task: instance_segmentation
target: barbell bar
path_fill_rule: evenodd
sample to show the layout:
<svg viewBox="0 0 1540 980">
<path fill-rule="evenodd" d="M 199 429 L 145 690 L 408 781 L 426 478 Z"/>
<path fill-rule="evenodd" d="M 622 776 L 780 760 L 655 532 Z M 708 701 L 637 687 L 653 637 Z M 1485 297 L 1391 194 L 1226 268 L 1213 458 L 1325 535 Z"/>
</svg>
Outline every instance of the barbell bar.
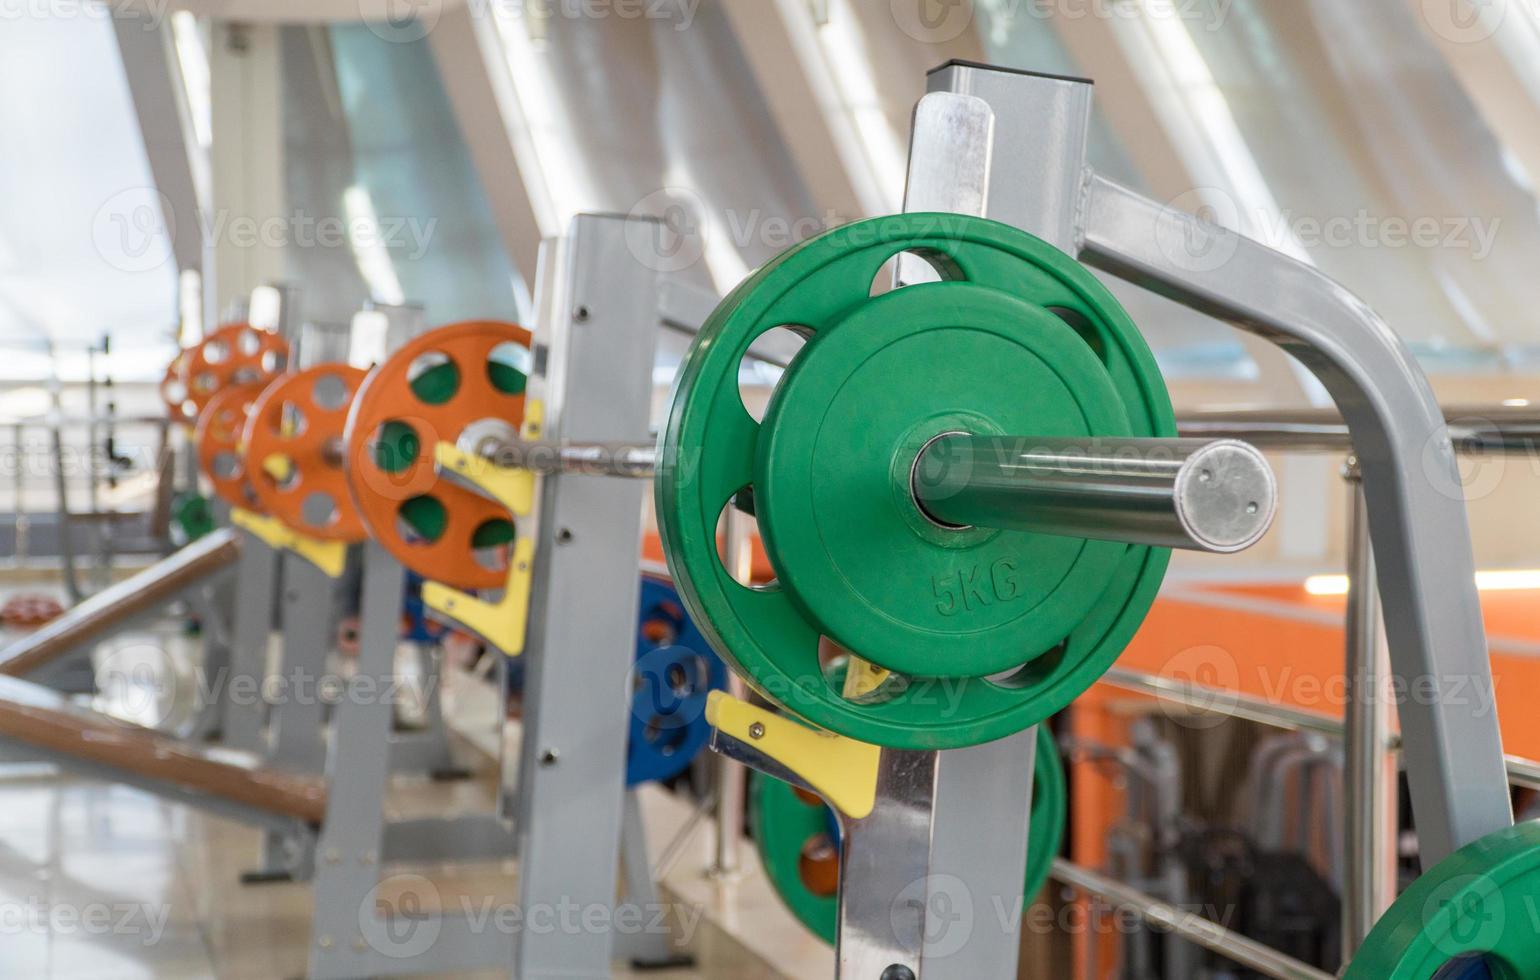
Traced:
<svg viewBox="0 0 1540 980">
<path fill-rule="evenodd" d="M 1054 439 L 949 433 L 931 440 L 917 455 L 911 471 L 911 490 L 918 508 L 943 528 L 991 527 L 1220 553 L 1235 553 L 1256 543 L 1269 527 L 1276 511 L 1276 478 L 1261 452 L 1241 441 L 1170 438 Z M 458 448 L 502 467 L 530 470 L 542 474 L 594 475 L 646 479 L 655 475 L 660 455 L 653 445 L 510 440 L 484 436 L 462 439 Z"/>
</svg>

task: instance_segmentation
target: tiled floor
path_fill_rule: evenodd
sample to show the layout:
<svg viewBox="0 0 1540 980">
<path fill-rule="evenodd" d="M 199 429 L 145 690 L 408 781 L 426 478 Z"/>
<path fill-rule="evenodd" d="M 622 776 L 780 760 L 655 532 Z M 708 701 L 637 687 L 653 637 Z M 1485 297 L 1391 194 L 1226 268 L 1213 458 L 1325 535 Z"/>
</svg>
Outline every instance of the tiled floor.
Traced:
<svg viewBox="0 0 1540 980">
<path fill-rule="evenodd" d="M 241 885 L 238 876 L 256 859 L 259 832 L 122 786 L 73 778 L 36 764 L 0 764 L 0 978 L 127 980 L 134 978 L 217 978 L 264 980 L 303 976 L 310 937 L 310 889 L 304 884 Z M 690 946 L 698 961 L 695 969 L 646 973 L 656 980 L 692 980 L 705 977 L 765 980 L 779 975 L 748 957 L 735 943 L 710 928 L 702 928 Z M 509 892 L 513 878 L 495 867 L 448 872 L 423 869 L 447 890 Z M 431 792 L 442 805 L 442 787 L 426 784 L 398 789 L 404 809 Z M 485 790 L 465 783 L 456 792 L 471 798 Z"/>
<path fill-rule="evenodd" d="M 256 865 L 261 831 L 138 790 L 0 756 L 0 980 L 132 980 L 136 978 L 220 978 L 226 980 L 279 980 L 304 976 L 311 938 L 311 888 L 305 883 L 242 885 L 240 874 Z M 615 977 L 659 980 L 774 980 L 781 977 L 823 977 L 832 973 L 832 956 L 771 895 L 763 876 L 712 885 L 702 871 L 712 845 L 697 831 L 671 869 L 664 899 L 685 902 L 705 915 L 687 943 L 695 968 L 635 973 L 617 968 Z M 185 683 L 198 656 L 197 643 L 172 625 L 161 624 L 103 645 L 96 655 L 97 676 L 120 676 L 132 683 L 105 693 L 97 704 L 139 722 L 175 730 L 193 720 L 197 698 Z M 478 684 L 450 678 L 453 715 L 466 741 L 462 758 L 484 760 L 482 778 L 453 785 L 400 777 L 390 790 L 387 811 L 401 817 L 442 815 L 460 810 L 490 812 L 494 790 L 490 758 L 498 751 L 493 722 L 501 705 Z M 392 868 L 429 877 L 441 892 L 514 903 L 516 881 L 511 867 Z M 663 853 L 676 827 L 687 825 L 690 805 L 658 790 L 644 804 L 653 854 Z M 141 667 L 153 668 L 154 682 L 139 690 Z M 456 976 L 506 977 L 506 970 Z M 781 970 L 764 964 L 772 949 Z M 104 670 L 103 656 L 121 670 Z M 157 652 L 141 665 L 143 650 Z M 515 740 L 516 725 L 503 734 Z"/>
</svg>

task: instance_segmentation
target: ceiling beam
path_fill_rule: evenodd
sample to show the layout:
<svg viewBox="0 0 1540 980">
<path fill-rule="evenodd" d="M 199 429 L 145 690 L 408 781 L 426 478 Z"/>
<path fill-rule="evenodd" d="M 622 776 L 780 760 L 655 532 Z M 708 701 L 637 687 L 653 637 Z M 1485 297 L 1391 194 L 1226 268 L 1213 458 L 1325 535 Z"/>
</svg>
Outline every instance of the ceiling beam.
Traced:
<svg viewBox="0 0 1540 980">
<path fill-rule="evenodd" d="M 496 26 L 486 4 L 457 6 L 443 12 L 428 38 L 444 88 L 486 195 L 502 244 L 531 291 L 537 267 L 540 240 L 561 234 L 560 219 L 546 185 Z"/>
</svg>

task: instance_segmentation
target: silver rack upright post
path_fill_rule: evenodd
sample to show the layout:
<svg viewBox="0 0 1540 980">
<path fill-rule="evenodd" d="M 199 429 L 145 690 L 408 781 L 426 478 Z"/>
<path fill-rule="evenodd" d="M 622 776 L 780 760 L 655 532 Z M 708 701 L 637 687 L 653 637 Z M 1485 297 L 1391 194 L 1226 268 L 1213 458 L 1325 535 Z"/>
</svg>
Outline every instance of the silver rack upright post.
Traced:
<svg viewBox="0 0 1540 980">
<path fill-rule="evenodd" d="M 961 93 L 986 101 L 994 111 L 996 153 L 990 183 L 989 217 L 1037 232 L 1044 224 L 1061 230 L 1049 238 L 1083 261 L 1281 346 L 1314 373 L 1336 401 L 1359 455 L 1395 679 L 1409 688 L 1477 682 L 1477 703 L 1448 704 L 1442 697 L 1407 700 L 1400 713 L 1422 860 L 1429 867 L 1464 845 L 1513 823 L 1463 495 L 1448 426 L 1424 373 L 1405 344 L 1362 300 L 1314 268 L 1181 210 L 1145 198 L 1094 173 L 1086 160 L 1092 90 L 1090 82 L 952 62 L 930 73 L 929 91 Z"/>
<path fill-rule="evenodd" d="M 1356 458 L 1350 457 L 1343 472 L 1351 491 L 1348 562 L 1349 588 L 1345 630 L 1348 689 L 1345 723 L 1345 828 L 1342 950 L 1344 962 L 1350 960 L 1395 896 L 1395 838 L 1397 827 L 1397 771 L 1390 740 L 1387 694 L 1388 658 L 1384 642 L 1366 504 Z"/>
</svg>

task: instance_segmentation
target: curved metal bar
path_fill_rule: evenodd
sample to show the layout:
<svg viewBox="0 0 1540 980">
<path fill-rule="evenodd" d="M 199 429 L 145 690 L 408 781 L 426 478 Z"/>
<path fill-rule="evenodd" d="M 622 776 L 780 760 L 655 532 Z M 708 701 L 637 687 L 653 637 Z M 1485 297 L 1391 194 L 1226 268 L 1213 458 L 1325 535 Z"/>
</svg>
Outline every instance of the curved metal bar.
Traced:
<svg viewBox="0 0 1540 980">
<path fill-rule="evenodd" d="M 1089 176 L 1080 256 L 1089 263 L 1275 343 L 1310 368 L 1332 395 L 1350 430 L 1360 460 L 1395 676 L 1410 695 L 1400 706 L 1404 743 L 1412 760 L 1409 777 L 1424 864 L 1430 866 L 1461 846 L 1513 823 L 1463 495 L 1448 426 L 1424 374 L 1403 341 L 1358 297 L 1312 268 L 1232 232 L 1151 201 L 1102 177 Z"/>
</svg>

